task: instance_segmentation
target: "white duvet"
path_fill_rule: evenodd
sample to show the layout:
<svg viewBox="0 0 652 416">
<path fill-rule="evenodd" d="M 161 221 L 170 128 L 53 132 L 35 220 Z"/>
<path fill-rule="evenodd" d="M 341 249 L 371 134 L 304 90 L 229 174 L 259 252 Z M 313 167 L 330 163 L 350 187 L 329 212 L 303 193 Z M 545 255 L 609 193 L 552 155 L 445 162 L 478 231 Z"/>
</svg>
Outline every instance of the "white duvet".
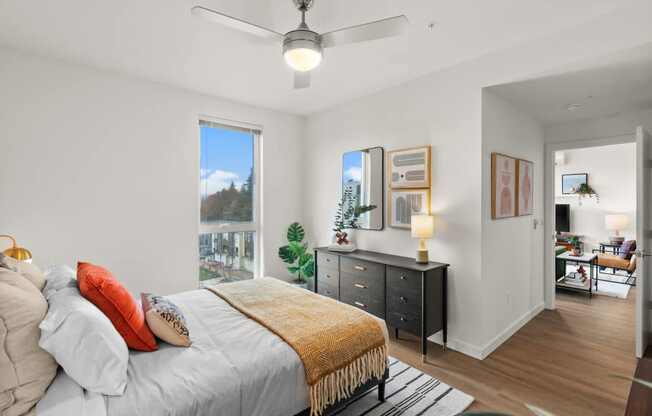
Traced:
<svg viewBox="0 0 652 416">
<path fill-rule="evenodd" d="M 292 348 L 271 332 L 231 307 L 213 293 L 206 290 L 197 290 L 168 297 L 184 312 L 193 344 L 188 348 L 175 347 L 161 342 L 159 350 L 154 352 L 130 352 L 127 387 L 123 396 L 106 396 L 85 391 L 61 370 L 36 408 L 37 416 L 157 416 L 161 415 L 210 416 L 292 416 L 310 406 L 302 362 Z"/>
</svg>

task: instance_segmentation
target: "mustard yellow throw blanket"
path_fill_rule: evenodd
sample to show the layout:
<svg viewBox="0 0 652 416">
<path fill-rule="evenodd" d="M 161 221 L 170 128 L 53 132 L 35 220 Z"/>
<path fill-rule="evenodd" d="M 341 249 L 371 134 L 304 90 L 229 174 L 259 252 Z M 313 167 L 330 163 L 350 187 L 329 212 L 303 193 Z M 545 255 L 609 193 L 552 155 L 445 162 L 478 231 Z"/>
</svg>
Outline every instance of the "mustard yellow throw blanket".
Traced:
<svg viewBox="0 0 652 416">
<path fill-rule="evenodd" d="M 304 365 L 306 380 L 310 391 L 311 415 L 320 415 L 327 406 L 350 396 L 356 388 L 373 377 L 379 379 L 384 375 L 387 359 L 387 347 L 383 328 L 378 320 L 353 307 L 288 284 L 273 278 L 261 278 L 215 286 L 208 288 L 242 313 L 261 324 L 281 338 L 296 351 Z"/>
</svg>

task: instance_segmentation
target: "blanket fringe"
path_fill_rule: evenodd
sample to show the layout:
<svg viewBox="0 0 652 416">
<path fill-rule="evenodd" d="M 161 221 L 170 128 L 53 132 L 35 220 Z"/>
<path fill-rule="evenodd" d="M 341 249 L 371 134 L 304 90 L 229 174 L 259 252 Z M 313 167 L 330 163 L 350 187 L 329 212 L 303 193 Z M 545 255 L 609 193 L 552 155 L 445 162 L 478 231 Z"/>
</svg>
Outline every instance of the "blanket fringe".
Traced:
<svg viewBox="0 0 652 416">
<path fill-rule="evenodd" d="M 310 393 L 311 412 L 309 416 L 320 416 L 325 408 L 341 400 L 349 398 L 358 387 L 372 378 L 381 379 L 386 371 L 388 353 L 386 344 L 369 351 L 347 365 L 324 377 L 309 387 Z"/>
</svg>

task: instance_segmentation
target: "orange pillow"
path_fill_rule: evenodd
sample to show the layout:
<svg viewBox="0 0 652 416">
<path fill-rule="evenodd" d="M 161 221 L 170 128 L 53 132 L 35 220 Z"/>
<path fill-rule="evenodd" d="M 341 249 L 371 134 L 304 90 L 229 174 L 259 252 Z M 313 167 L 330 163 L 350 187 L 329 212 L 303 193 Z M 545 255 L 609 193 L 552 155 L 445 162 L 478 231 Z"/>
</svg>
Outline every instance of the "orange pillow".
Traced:
<svg viewBox="0 0 652 416">
<path fill-rule="evenodd" d="M 142 351 L 153 351 L 159 348 L 151 331 L 147 326 L 143 312 L 138 306 L 131 295 L 114 277 L 108 269 L 88 263 L 78 262 L 77 277 L 79 289 L 82 295 L 101 310 L 109 319 L 124 339 L 129 348 Z"/>
</svg>

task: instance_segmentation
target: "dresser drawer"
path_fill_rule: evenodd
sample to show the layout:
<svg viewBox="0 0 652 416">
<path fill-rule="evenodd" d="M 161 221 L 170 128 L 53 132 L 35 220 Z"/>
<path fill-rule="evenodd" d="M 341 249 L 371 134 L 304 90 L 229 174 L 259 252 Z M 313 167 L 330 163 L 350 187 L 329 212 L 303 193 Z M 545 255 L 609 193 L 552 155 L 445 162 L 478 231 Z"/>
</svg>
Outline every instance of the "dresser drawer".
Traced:
<svg viewBox="0 0 652 416">
<path fill-rule="evenodd" d="M 421 321 L 419 316 L 412 314 L 408 313 L 392 312 L 388 312 L 387 322 L 390 327 L 401 330 L 407 331 L 415 335 L 421 335 Z"/>
<path fill-rule="evenodd" d="M 339 280 L 340 282 L 339 274 L 339 270 L 326 267 L 324 268 L 318 268 L 317 273 L 318 287 L 323 283 L 328 284 L 332 286 L 339 287 Z"/>
<path fill-rule="evenodd" d="M 339 289 L 338 287 L 325 282 L 320 281 L 318 285 L 318 293 L 321 295 L 332 298 L 332 299 L 339 300 Z"/>
<path fill-rule="evenodd" d="M 355 274 L 342 271 L 340 278 L 340 288 L 341 292 L 349 292 L 358 294 L 380 300 L 385 298 L 384 275 L 375 275 L 375 276 Z"/>
<path fill-rule="evenodd" d="M 342 273 L 347 273 L 362 277 L 377 279 L 384 278 L 385 272 L 385 265 L 366 261 L 358 260 L 354 258 L 342 257 L 341 260 L 341 267 L 340 269 Z"/>
<path fill-rule="evenodd" d="M 394 312 L 407 313 L 420 316 L 422 312 L 422 308 L 421 301 L 422 303 L 421 295 L 419 292 L 411 290 L 403 290 L 392 288 L 388 289 L 387 298 L 387 309 L 388 313 Z"/>
<path fill-rule="evenodd" d="M 317 254 L 317 263 L 318 269 L 325 268 L 333 269 L 338 271 L 339 265 L 339 255 L 326 253 L 319 251 Z"/>
<path fill-rule="evenodd" d="M 422 276 L 421 272 L 414 271 L 396 267 L 388 266 L 387 271 L 387 288 L 417 291 L 419 293 L 421 293 L 422 287 Z"/>
<path fill-rule="evenodd" d="M 356 307 L 380 318 L 385 320 L 385 304 L 384 299 L 373 298 L 363 293 L 357 293 L 353 291 L 340 291 L 340 301 Z"/>
</svg>

